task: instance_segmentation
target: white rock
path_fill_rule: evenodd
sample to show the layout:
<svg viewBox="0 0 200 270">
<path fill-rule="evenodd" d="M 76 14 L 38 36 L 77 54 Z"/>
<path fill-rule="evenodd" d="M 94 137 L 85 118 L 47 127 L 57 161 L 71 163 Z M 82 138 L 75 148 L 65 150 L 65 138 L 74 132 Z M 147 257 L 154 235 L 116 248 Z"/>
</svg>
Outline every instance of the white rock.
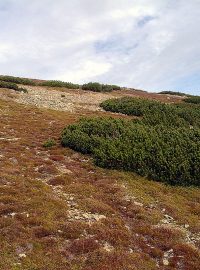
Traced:
<svg viewBox="0 0 200 270">
<path fill-rule="evenodd" d="M 168 259 L 164 258 L 163 261 L 163 265 L 168 266 L 169 264 L 169 263 Z"/>
<path fill-rule="evenodd" d="M 138 206 L 142 207 L 143 205 L 143 203 L 138 202 L 134 201 L 134 203 L 137 207 Z"/>
<path fill-rule="evenodd" d="M 164 224 L 168 224 L 170 222 L 168 220 L 164 219 L 160 221 Z"/>
<path fill-rule="evenodd" d="M 20 258 L 26 258 L 26 254 L 24 253 L 22 253 L 18 255 Z"/>
<path fill-rule="evenodd" d="M 105 242 L 103 247 L 105 251 L 109 252 L 113 251 L 114 247 L 112 246 L 107 242 Z"/>
<path fill-rule="evenodd" d="M 166 214 L 164 216 L 166 219 L 173 220 L 173 217 L 170 216 Z"/>
</svg>

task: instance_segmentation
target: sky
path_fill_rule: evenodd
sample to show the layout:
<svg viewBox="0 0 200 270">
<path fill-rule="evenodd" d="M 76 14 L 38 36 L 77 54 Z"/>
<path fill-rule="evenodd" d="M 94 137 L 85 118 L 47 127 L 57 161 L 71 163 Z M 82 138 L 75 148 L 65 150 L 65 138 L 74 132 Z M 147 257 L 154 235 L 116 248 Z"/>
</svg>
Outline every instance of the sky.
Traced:
<svg viewBox="0 0 200 270">
<path fill-rule="evenodd" d="M 0 74 L 33 78 L 62 80 L 80 84 L 93 81 L 152 91 L 161 91 L 165 90 L 180 91 L 200 95 L 200 0 L 79 0 L 0 0 Z"/>
</svg>

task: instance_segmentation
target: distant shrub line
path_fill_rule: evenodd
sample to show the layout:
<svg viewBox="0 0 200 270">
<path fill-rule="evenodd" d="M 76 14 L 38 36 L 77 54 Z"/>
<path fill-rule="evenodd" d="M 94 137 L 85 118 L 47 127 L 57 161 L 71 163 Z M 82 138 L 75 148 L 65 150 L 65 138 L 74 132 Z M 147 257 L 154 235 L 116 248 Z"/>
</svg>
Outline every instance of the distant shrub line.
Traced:
<svg viewBox="0 0 200 270">
<path fill-rule="evenodd" d="M 5 88 L 12 89 L 16 91 L 23 92 L 27 93 L 27 90 L 23 88 L 19 87 L 18 86 L 17 84 L 13 83 L 6 82 L 2 81 L 0 81 L 0 88 Z"/>
<path fill-rule="evenodd" d="M 187 103 L 198 104 L 200 104 L 200 96 L 191 96 L 185 99 L 183 100 Z"/>
<path fill-rule="evenodd" d="M 56 87 L 62 87 L 70 89 L 78 89 L 79 87 L 79 85 L 77 84 L 72 84 L 74 83 L 60 81 L 54 80 L 46 80 L 48 81 L 44 81 L 38 84 L 41 86 Z"/>
<path fill-rule="evenodd" d="M 76 84 L 74 84 L 70 82 L 66 82 L 57 80 L 50 80 L 38 81 L 31 79 L 17 77 L 11 76 L 2 76 L 4 75 L 0 76 L 0 81 L 2 81 L 19 84 L 37 86 L 57 87 L 61 87 L 69 89 L 80 89 L 92 91 L 97 92 L 110 92 L 114 90 L 119 90 L 122 88 L 116 85 L 101 84 L 97 82 L 90 82 L 81 86 L 82 85 Z"/>
<path fill-rule="evenodd" d="M 65 129 L 62 134 L 62 145 L 73 149 L 82 153 L 91 154 L 98 166 L 109 168 L 121 169 L 135 172 L 142 176 L 145 176 L 151 179 L 166 182 L 170 184 L 187 185 L 199 185 L 200 181 L 199 177 L 200 173 L 200 129 L 176 128 L 171 128 L 160 125 L 156 126 L 150 126 L 140 123 L 134 121 L 109 118 L 94 118 L 92 119 L 82 119 L 79 123 L 72 125 Z"/>
<path fill-rule="evenodd" d="M 180 92 L 176 91 L 178 92 L 174 91 L 162 91 L 157 94 L 166 94 L 171 95 L 184 96 L 191 96 L 185 93 Z"/>
<path fill-rule="evenodd" d="M 10 82 L 13 83 L 27 85 L 36 85 L 36 84 L 33 80 L 25 78 L 16 77 L 10 76 L 0 76 L 0 81 Z"/>
</svg>

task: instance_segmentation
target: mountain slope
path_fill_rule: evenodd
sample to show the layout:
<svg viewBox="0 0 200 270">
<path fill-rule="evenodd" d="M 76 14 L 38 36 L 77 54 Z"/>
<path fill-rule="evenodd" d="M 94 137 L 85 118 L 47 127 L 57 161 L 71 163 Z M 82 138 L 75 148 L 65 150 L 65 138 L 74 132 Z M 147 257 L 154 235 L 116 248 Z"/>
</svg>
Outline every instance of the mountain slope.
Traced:
<svg viewBox="0 0 200 270">
<path fill-rule="evenodd" d="M 93 165 L 89 157 L 61 147 L 59 138 L 62 130 L 67 125 L 75 122 L 82 116 L 96 116 L 111 115 L 115 117 L 129 117 L 101 111 L 98 106 L 101 101 L 114 96 L 134 95 L 171 101 L 182 100 L 177 97 L 171 97 L 135 91 L 114 92 L 106 94 L 89 92 L 77 90 L 51 89 L 44 87 L 26 86 L 28 94 L 15 92 L 7 89 L 0 89 L 0 219 L 0 269 L 26 269 L 57 270 L 72 269 L 96 270 L 151 269 L 199 269 L 199 255 L 200 237 L 199 233 L 200 221 L 200 192 L 198 188 L 171 187 L 160 183 L 149 181 L 134 174 L 111 170 L 101 169 Z M 56 140 L 56 145 L 49 149 L 43 147 L 43 143 L 50 138 Z"/>
</svg>

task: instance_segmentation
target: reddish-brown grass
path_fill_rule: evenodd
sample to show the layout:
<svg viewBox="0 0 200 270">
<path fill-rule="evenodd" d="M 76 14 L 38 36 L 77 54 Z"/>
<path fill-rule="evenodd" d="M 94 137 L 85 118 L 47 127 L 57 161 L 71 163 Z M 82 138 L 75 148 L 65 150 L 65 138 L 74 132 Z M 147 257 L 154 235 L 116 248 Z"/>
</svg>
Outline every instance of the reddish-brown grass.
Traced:
<svg viewBox="0 0 200 270">
<path fill-rule="evenodd" d="M 65 126 L 78 120 L 80 116 L 94 114 L 88 111 L 75 114 L 36 108 L 17 104 L 11 101 L 0 101 L 0 137 L 5 139 L 0 140 L 0 248 L 0 270 L 32 269 L 49 270 L 122 270 L 126 269 L 130 270 L 163 269 L 163 253 L 169 249 L 173 249 L 174 255 L 169 261 L 170 265 L 167 269 L 177 269 L 181 264 L 183 269 L 199 269 L 199 252 L 186 242 L 182 232 L 172 227 L 155 226 L 164 218 L 164 214 L 172 215 L 179 225 L 189 224 L 189 230 L 193 233 L 199 232 L 199 221 L 200 193 L 198 188 L 185 188 L 165 186 L 164 184 L 149 181 L 134 174 L 101 169 L 96 167 L 88 157 L 63 148 L 59 144 L 60 133 Z M 58 195 L 53 189 L 61 185 L 62 191 L 72 196 L 77 208 L 81 211 L 104 215 L 107 217 L 91 223 L 83 220 L 69 219 L 68 215 L 70 207 L 64 197 Z M 58 144 L 51 149 L 46 149 L 41 146 L 49 138 L 54 138 Z M 22 247 L 26 256 L 20 259 L 18 252 Z M 113 248 L 108 252 L 105 248 L 105 242 Z M 141 202 L 142 206 L 135 204 L 134 201 Z M 159 99 L 164 97 L 154 95 Z M 127 201 L 127 194 L 131 199 Z M 96 115 L 105 115 L 100 112 Z M 159 263 L 159 269 L 155 264 Z M 121 184 L 126 185 L 124 189 Z"/>
</svg>

